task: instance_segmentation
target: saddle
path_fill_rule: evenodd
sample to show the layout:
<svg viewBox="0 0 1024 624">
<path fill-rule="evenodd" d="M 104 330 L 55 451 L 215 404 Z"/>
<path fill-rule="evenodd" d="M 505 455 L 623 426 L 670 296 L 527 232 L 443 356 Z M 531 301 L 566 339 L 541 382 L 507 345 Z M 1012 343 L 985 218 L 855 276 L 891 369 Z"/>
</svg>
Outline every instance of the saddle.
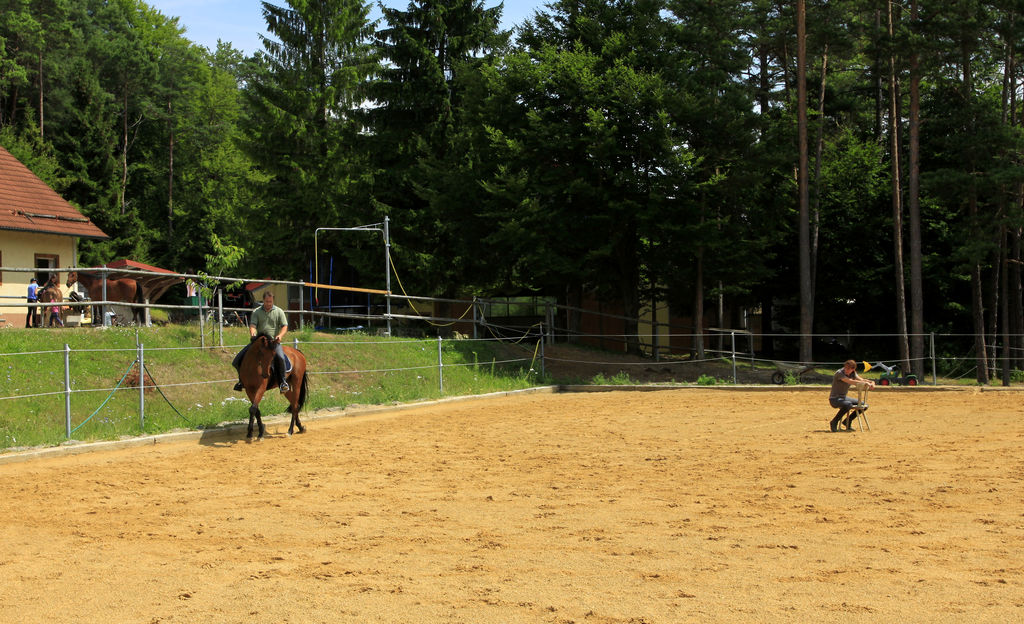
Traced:
<svg viewBox="0 0 1024 624">
<path fill-rule="evenodd" d="M 284 373 L 286 376 L 292 372 L 293 366 L 291 361 L 287 354 L 284 354 L 285 365 L 285 369 Z M 278 365 L 276 358 L 275 358 L 271 366 L 272 372 L 276 373 Z"/>
</svg>

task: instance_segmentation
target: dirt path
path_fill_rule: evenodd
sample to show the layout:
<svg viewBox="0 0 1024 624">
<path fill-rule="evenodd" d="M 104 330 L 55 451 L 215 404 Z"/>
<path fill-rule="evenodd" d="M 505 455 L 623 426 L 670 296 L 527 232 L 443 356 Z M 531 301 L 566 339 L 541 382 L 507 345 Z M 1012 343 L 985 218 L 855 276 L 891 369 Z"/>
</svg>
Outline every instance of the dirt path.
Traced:
<svg viewBox="0 0 1024 624">
<path fill-rule="evenodd" d="M 827 407 L 819 392 L 688 390 L 524 395 L 309 422 L 309 434 L 288 438 L 279 434 L 255 444 L 229 439 L 209 443 L 183 442 L 1 465 L 0 622 L 354 622 L 502 623 L 851 622 L 1010 622 L 1024 613 L 1024 392 L 875 391 L 872 401 L 870 433 L 826 434 Z"/>
</svg>

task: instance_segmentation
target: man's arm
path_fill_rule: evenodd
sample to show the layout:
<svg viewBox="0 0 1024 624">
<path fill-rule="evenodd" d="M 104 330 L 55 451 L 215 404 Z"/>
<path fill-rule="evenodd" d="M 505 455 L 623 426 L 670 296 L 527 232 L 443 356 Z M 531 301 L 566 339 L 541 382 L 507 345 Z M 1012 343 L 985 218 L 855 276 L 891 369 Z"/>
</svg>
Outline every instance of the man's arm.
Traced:
<svg viewBox="0 0 1024 624">
<path fill-rule="evenodd" d="M 250 319 L 249 330 L 251 338 L 255 338 L 257 329 L 257 316 L 259 313 L 259 307 L 250 314 Z"/>
<path fill-rule="evenodd" d="M 861 384 L 868 385 L 869 388 L 873 388 L 875 384 L 873 381 L 862 378 L 857 375 L 856 370 L 849 376 L 845 376 L 841 379 L 845 382 L 851 385 L 856 385 Z"/>
<path fill-rule="evenodd" d="M 287 317 L 286 313 L 279 308 L 280 329 L 278 333 L 275 337 L 276 342 L 281 342 L 288 330 Z"/>
</svg>

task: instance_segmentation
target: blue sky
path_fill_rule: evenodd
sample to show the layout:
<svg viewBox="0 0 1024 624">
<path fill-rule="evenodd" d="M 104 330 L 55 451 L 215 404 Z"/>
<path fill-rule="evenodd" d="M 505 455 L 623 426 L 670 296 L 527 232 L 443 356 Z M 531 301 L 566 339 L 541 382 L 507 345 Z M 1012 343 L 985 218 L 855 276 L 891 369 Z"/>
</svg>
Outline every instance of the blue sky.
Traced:
<svg viewBox="0 0 1024 624">
<path fill-rule="evenodd" d="M 157 9 L 167 17 L 179 17 L 179 25 L 186 29 L 185 36 L 194 42 L 214 50 L 218 39 L 231 42 L 233 46 L 247 54 L 262 50 L 259 35 L 265 33 L 265 25 L 262 15 L 262 4 L 260 0 L 145 0 L 147 4 Z M 547 0 L 504 0 L 503 28 L 509 28 L 522 22 L 545 4 Z M 385 0 L 386 6 L 407 7 L 407 0 Z M 483 0 L 488 8 L 497 5 L 500 0 Z M 273 4 L 286 5 L 285 0 L 274 0 Z"/>
</svg>

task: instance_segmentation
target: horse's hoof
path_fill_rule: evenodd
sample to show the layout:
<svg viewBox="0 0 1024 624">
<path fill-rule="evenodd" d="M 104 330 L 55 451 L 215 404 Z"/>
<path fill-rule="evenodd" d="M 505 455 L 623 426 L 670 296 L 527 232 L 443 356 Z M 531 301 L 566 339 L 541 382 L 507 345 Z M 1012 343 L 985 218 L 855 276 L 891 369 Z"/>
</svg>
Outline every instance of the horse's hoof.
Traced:
<svg viewBox="0 0 1024 624">
<path fill-rule="evenodd" d="M 306 428 L 304 426 L 300 426 L 299 429 L 298 433 L 302 434 L 306 432 Z"/>
</svg>

